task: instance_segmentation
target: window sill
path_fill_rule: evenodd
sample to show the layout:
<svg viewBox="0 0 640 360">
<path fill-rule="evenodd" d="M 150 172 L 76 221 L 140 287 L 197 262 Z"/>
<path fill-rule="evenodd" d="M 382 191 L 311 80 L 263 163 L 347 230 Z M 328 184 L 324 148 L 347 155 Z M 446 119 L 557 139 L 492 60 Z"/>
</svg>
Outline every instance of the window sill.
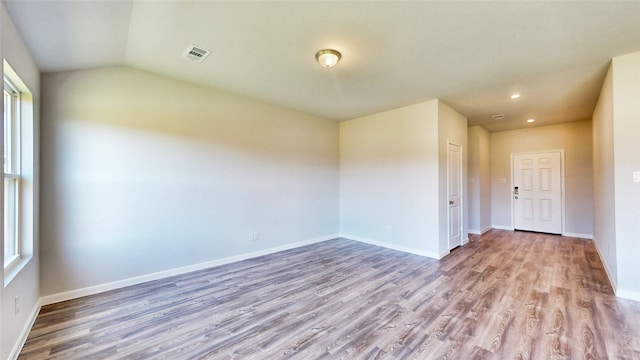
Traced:
<svg viewBox="0 0 640 360">
<path fill-rule="evenodd" d="M 29 262 L 33 256 L 25 256 L 27 257 L 22 257 L 17 260 L 13 261 L 14 262 L 4 269 L 4 287 L 6 288 L 11 282 L 26 266 Z"/>
</svg>

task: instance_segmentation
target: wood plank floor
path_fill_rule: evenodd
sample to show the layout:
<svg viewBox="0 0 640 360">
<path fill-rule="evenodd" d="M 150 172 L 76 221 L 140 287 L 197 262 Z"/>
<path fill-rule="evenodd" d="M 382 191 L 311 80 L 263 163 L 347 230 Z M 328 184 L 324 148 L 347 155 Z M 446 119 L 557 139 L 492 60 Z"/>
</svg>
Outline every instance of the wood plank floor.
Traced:
<svg viewBox="0 0 640 360">
<path fill-rule="evenodd" d="M 640 359 L 640 303 L 615 298 L 592 241 L 541 234 L 492 230 L 439 261 L 342 239 L 333 240 L 287 251 L 43 307 L 18 359 L 447 359 Z"/>
</svg>

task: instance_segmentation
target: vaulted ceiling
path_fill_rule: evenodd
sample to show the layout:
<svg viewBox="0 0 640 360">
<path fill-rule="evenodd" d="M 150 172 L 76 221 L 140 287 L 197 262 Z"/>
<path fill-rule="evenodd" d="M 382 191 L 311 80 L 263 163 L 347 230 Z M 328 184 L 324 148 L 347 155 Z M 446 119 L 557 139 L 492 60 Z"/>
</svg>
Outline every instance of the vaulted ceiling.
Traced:
<svg viewBox="0 0 640 360">
<path fill-rule="evenodd" d="M 172 77 L 335 120 L 345 120 L 402 106 L 439 98 L 467 116 L 471 125 L 482 125 L 492 131 L 526 127 L 528 118 L 536 118 L 535 126 L 590 118 L 611 57 L 640 51 L 640 1 L 614 2 L 537 2 L 503 1 L 494 2 L 318 1 L 63 1 L 10 1 L 2 1 L 42 72 L 73 70 L 115 65 L 123 65 Z M 322 68 L 315 62 L 315 52 L 324 48 L 334 48 L 342 53 L 342 61 L 334 68 Z M 192 62 L 181 56 L 191 43 L 213 52 L 203 63 Z M 504 114 L 504 120 L 491 119 L 494 114 Z M 517 99 L 509 98 L 514 92 L 522 96 Z"/>
</svg>

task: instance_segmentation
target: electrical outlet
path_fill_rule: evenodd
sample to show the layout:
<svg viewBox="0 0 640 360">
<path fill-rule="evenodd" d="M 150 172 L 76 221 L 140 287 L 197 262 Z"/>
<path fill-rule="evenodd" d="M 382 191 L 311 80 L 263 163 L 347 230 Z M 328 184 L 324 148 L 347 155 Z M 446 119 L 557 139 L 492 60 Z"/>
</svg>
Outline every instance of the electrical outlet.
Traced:
<svg viewBox="0 0 640 360">
<path fill-rule="evenodd" d="M 260 233 L 258 232 L 251 232 L 250 235 L 250 239 L 251 241 L 255 241 L 259 240 L 260 236 Z"/>
<path fill-rule="evenodd" d="M 20 312 L 20 297 L 18 294 L 14 299 L 14 313 L 17 314 Z"/>
</svg>

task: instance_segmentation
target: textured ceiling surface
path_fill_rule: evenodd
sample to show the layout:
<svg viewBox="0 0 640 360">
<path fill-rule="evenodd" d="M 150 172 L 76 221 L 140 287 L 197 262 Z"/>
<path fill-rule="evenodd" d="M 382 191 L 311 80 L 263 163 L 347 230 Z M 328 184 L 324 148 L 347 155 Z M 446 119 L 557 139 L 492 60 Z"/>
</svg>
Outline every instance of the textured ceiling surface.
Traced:
<svg viewBox="0 0 640 360">
<path fill-rule="evenodd" d="M 474 2 L 434 2 L 364 1 L 354 2 L 258 1 L 20 1 L 10 0 L 3 3 L 42 72 L 63 71 L 115 65 L 123 65 L 172 77 L 335 120 L 345 120 L 437 98 L 441 99 L 468 117 L 470 125 L 481 125 L 492 131 L 525 127 L 527 118 L 536 118 L 535 125 L 590 119 L 611 57 L 640 51 L 640 1 L 614 2 Z M 315 52 L 324 48 L 334 48 L 343 54 L 340 64 L 330 69 L 322 68 L 315 61 Z M 202 63 L 195 63 L 181 56 L 190 43 L 211 50 L 212 54 Z M 490 117 L 495 114 L 505 114 L 504 120 L 496 121 Z M 509 95 L 520 92 L 521 97 L 514 100 Z"/>
</svg>

